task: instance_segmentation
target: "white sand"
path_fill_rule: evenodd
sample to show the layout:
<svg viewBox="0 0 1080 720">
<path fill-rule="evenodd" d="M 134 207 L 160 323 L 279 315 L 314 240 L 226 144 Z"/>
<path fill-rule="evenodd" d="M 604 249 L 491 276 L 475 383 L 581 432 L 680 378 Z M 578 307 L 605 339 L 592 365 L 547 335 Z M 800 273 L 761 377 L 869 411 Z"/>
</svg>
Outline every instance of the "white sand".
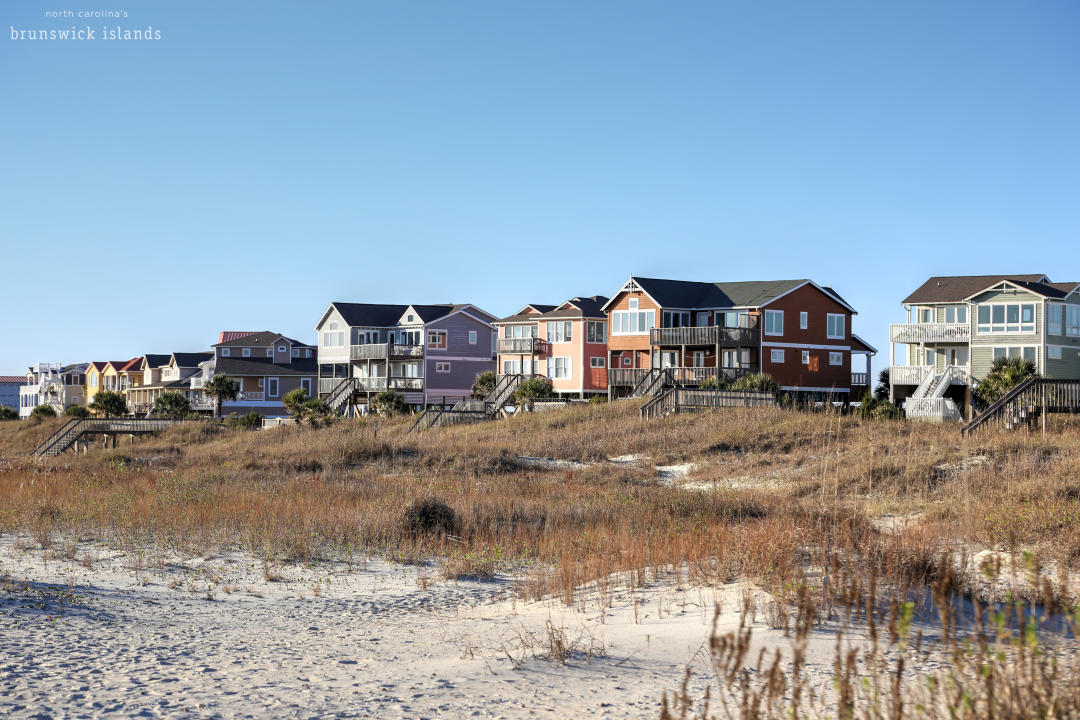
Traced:
<svg viewBox="0 0 1080 720">
<path fill-rule="evenodd" d="M 194 559 L 114 551 L 87 543 L 74 548 L 74 560 L 48 557 L 64 549 L 43 550 L 26 537 L 0 536 L 0 713 L 8 717 L 192 716 L 197 717 L 658 717 L 662 693 L 678 688 L 688 663 L 694 670 L 697 691 L 709 680 L 706 643 L 716 602 L 722 605 L 721 628 L 736 625 L 741 587 L 691 588 L 671 582 L 633 591 L 611 590 L 603 615 L 595 590 L 582 609 L 555 600 L 525 603 L 515 599 L 511 580 L 487 583 L 442 580 L 436 569 L 369 561 L 365 567 L 343 563 L 272 567 L 241 553 Z M 564 666 L 545 658 L 549 622 L 577 644 L 578 650 Z M 812 658 L 824 678 L 831 667 L 832 635 L 824 632 L 813 640 Z M 789 647 L 781 633 L 759 624 L 754 645 Z"/>
</svg>

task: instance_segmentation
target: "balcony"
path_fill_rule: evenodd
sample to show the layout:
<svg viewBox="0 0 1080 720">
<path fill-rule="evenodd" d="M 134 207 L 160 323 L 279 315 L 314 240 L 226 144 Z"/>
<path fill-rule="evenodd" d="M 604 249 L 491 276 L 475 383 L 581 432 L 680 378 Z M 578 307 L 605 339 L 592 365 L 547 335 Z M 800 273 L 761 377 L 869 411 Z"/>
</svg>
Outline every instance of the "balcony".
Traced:
<svg viewBox="0 0 1080 720">
<path fill-rule="evenodd" d="M 869 373 L 851 373 L 851 386 L 869 386 Z"/>
<path fill-rule="evenodd" d="M 757 344 L 759 340 L 759 333 L 757 328 L 731 328 L 716 326 L 705 326 L 701 327 L 657 328 L 650 329 L 650 343 L 654 346 L 717 346 L 730 348 L 752 346 Z"/>
<path fill-rule="evenodd" d="M 971 329 L 969 324 L 963 323 L 911 323 L 907 324 L 890 324 L 890 341 L 896 343 L 923 344 L 946 343 L 969 343 L 971 336 Z"/>
<path fill-rule="evenodd" d="M 254 392 L 250 391 L 246 391 L 239 393 L 237 401 L 265 401 L 265 392 L 263 391 Z"/>
<path fill-rule="evenodd" d="M 424 377 L 403 377 L 395 376 L 393 377 L 360 377 L 354 378 L 356 391 L 361 393 L 368 392 L 378 392 L 389 389 L 404 392 L 418 392 L 424 390 Z M 320 378 L 319 383 L 319 395 L 325 395 L 334 391 L 347 378 Z"/>
<path fill-rule="evenodd" d="M 351 361 L 368 360 L 409 359 L 422 359 L 424 355 L 424 345 L 408 345 L 393 343 L 376 344 L 355 345 L 350 347 L 350 357 Z"/>
<path fill-rule="evenodd" d="M 894 386 L 899 385 L 920 385 L 926 377 L 934 368 L 930 366 L 891 366 L 889 369 L 890 384 Z"/>
<path fill-rule="evenodd" d="M 497 349 L 498 353 L 509 354 L 542 354 L 546 349 L 546 341 L 540 338 L 530 338 L 499 338 L 497 342 Z"/>
<path fill-rule="evenodd" d="M 664 382 L 665 386 L 675 385 L 684 386 L 696 386 L 709 379 L 713 379 L 723 384 L 728 384 L 751 372 L 751 368 L 709 367 L 670 367 L 664 369 L 665 375 Z M 614 368 L 608 370 L 608 382 L 611 387 L 635 387 L 652 371 L 648 369 L 626 369 Z"/>
</svg>

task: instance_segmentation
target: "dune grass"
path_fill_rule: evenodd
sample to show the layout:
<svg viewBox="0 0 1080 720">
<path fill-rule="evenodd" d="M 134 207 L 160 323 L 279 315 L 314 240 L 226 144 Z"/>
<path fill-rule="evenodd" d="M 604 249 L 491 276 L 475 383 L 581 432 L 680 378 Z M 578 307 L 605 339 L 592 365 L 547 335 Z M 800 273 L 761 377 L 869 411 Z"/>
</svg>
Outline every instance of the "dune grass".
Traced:
<svg viewBox="0 0 1080 720">
<path fill-rule="evenodd" d="M 401 561 L 438 560 L 458 575 L 468 575 L 472 558 L 485 576 L 498 567 L 528 570 L 530 593 L 557 593 L 569 600 L 584 583 L 620 575 L 636 583 L 674 567 L 704 582 L 749 576 L 771 587 L 784 587 L 837 551 L 857 554 L 878 576 L 900 584 L 928 583 L 946 550 L 963 548 L 1037 552 L 1041 562 L 1072 569 L 1080 555 L 1080 431 L 1069 425 L 1043 435 L 989 431 L 962 441 L 956 428 L 768 408 L 734 409 L 647 422 L 638 419 L 637 403 L 625 401 L 546 412 L 496 422 L 405 433 L 411 420 L 342 420 L 327 428 L 285 427 L 256 432 L 192 425 L 86 454 L 36 460 L 25 455 L 53 429 L 52 425 L 0 424 L 0 532 L 30 533 L 44 544 L 78 536 L 196 553 L 235 546 L 269 557 L 311 561 L 344 553 L 379 553 Z M 426 529 L 405 520 L 409 507 L 431 498 L 453 509 L 453 525 Z M 688 481 L 717 484 L 711 491 L 690 490 L 656 481 L 655 465 L 693 464 Z M 570 469 L 523 464 L 520 455 L 580 462 Z M 638 456 L 615 464 L 609 457 Z"/>
</svg>

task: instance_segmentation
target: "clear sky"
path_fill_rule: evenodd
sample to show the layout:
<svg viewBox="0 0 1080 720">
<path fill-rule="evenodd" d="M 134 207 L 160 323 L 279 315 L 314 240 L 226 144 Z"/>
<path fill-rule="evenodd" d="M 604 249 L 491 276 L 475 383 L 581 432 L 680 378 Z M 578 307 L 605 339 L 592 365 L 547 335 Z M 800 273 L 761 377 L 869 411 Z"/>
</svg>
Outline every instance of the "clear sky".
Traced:
<svg viewBox="0 0 1080 720">
<path fill-rule="evenodd" d="M 314 343 L 313 325 L 329 302 L 470 302 L 501 316 L 529 302 L 558 302 L 574 294 L 612 294 L 630 274 L 711 281 L 808 277 L 833 286 L 860 311 L 854 330 L 880 349 L 875 366 L 888 364 L 887 324 L 903 319 L 899 301 L 929 275 L 1044 271 L 1055 281 L 1080 280 L 1080 6 L 1073 0 L 830 2 L 407 0 L 319 2 L 6 0 L 0 7 L 0 303 L 0 374 L 22 372 L 30 362 L 122 359 L 150 352 L 206 349 L 222 329 L 275 330 Z M 95 41 L 12 40 L 12 30 L 83 28 L 95 28 Z M 106 41 L 101 27 L 160 30 L 160 40 Z M 123 19 L 46 18 L 46 10 L 126 10 Z"/>
</svg>

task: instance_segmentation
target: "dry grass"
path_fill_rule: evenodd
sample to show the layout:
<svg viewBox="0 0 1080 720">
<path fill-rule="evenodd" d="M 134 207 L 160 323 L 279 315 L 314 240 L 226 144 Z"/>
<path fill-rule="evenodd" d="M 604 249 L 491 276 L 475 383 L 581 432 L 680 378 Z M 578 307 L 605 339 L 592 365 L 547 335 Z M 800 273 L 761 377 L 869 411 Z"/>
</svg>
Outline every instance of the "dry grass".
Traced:
<svg viewBox="0 0 1080 720">
<path fill-rule="evenodd" d="M 584 583 L 620 574 L 633 584 L 679 566 L 701 581 L 751 576 L 774 588 L 792 584 L 837 552 L 857 555 L 864 567 L 900 586 L 929 582 L 945 549 L 968 547 L 1033 550 L 1063 569 L 1080 559 L 1080 432 L 1070 426 L 1044 436 L 988 432 L 964 442 L 955 429 L 900 422 L 878 422 L 776 409 L 741 409 L 643 422 L 630 401 L 578 407 L 491 423 L 404 434 L 410 419 L 379 422 L 345 420 L 323 429 L 288 426 L 252 433 L 187 426 L 110 450 L 39 460 L 24 455 L 51 431 L 52 425 L 0 424 L 0 532 L 28 532 L 42 544 L 91 535 L 116 544 L 153 545 L 194 552 L 225 546 L 246 548 L 272 561 L 377 552 L 406 562 L 441 557 L 448 576 L 485 575 L 509 564 L 531 567 L 530 593 L 558 593 L 569 600 Z M 656 483 L 653 466 L 689 462 L 696 464 L 692 480 L 769 477 L 769 484 L 744 483 L 703 493 Z M 404 520 L 409 507 L 432 498 L 454 509 L 453 531 L 417 532 Z M 523 466 L 517 456 L 549 457 L 586 463 L 575 469 Z M 919 518 L 888 533 L 874 529 L 874 519 L 889 514 Z M 609 463 L 606 458 L 631 454 L 649 457 L 636 466 Z"/>
</svg>

